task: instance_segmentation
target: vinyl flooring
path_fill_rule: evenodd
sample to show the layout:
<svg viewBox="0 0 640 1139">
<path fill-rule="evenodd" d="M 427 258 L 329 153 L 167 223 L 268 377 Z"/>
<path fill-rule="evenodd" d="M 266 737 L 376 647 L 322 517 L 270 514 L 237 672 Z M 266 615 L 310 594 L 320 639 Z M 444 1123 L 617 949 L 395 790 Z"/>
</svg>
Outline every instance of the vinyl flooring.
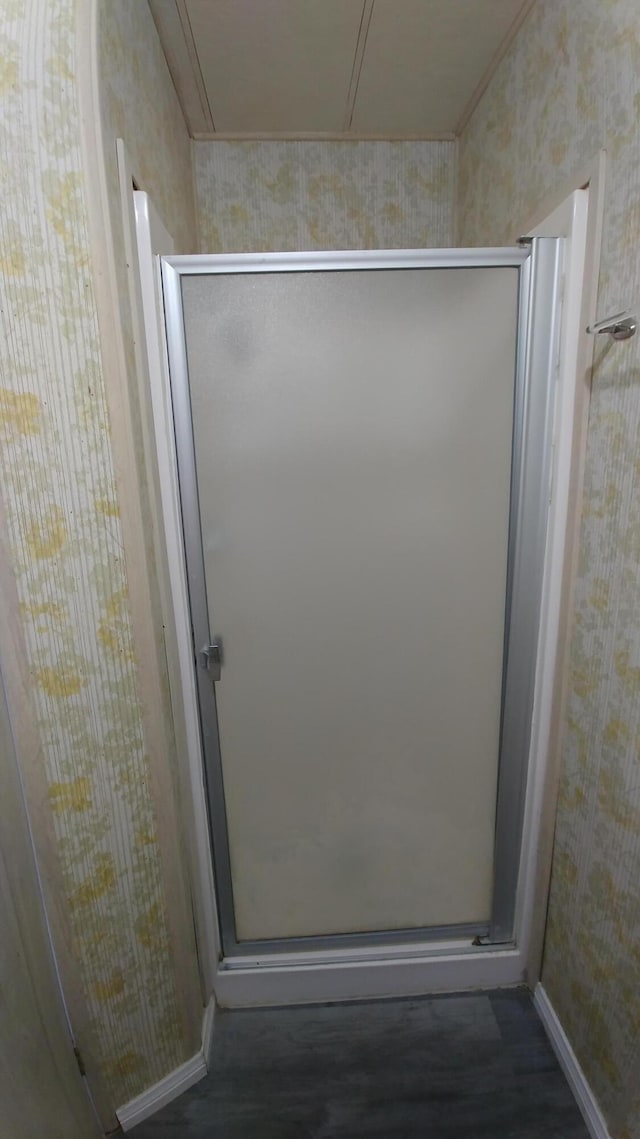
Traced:
<svg viewBox="0 0 640 1139">
<path fill-rule="evenodd" d="M 276 1009 L 223 1011 L 217 1014 L 211 1070 L 205 1079 L 130 1133 L 133 1139 L 511 1139 L 588 1139 L 588 1133 L 526 990 L 517 989 L 449 996 Z"/>
</svg>

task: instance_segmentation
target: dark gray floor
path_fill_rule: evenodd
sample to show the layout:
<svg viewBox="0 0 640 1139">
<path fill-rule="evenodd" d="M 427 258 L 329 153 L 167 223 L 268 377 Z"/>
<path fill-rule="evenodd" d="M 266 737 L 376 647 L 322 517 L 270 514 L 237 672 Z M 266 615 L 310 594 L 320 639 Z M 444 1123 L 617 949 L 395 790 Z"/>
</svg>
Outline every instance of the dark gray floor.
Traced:
<svg viewBox="0 0 640 1139">
<path fill-rule="evenodd" d="M 498 992 L 284 1009 L 223 1011 L 217 1016 L 211 1072 L 207 1078 L 129 1134 L 135 1139 L 381 1139 L 588 1139 L 588 1133 L 526 990 L 503 990 Z"/>
</svg>

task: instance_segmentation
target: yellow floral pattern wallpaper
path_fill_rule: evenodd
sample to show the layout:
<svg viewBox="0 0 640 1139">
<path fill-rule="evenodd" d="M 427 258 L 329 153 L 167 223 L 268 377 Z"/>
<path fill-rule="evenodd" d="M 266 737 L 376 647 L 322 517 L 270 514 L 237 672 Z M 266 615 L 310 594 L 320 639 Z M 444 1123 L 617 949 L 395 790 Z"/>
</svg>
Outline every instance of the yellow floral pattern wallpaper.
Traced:
<svg viewBox="0 0 640 1139">
<path fill-rule="evenodd" d="M 133 356 L 114 139 L 124 137 L 132 163 L 182 252 L 441 246 L 452 244 L 456 192 L 459 244 L 510 244 L 544 198 L 603 147 L 607 148 L 607 191 L 598 312 L 615 311 L 640 300 L 640 7 L 637 0 L 537 0 L 458 144 L 451 143 L 190 142 L 145 0 L 0 0 L 0 283 L 0 480 L 31 681 L 30 698 L 45 762 L 45 776 L 79 973 L 115 1105 L 134 1096 L 191 1056 L 172 951 L 150 773 L 154 761 L 145 738 L 99 336 L 80 141 L 75 22 L 80 7 L 97 3 L 100 95 L 110 213 L 119 278 L 120 318 L 130 370 Z M 543 981 L 607 1119 L 613 1139 L 640 1138 L 640 341 L 598 346 L 594 374 L 562 782 Z"/>
<path fill-rule="evenodd" d="M 154 205 L 181 252 L 195 252 L 197 247 L 191 155 L 191 142 L 147 3 L 128 0 L 97 1 L 101 112 L 104 132 L 112 224 L 119 231 L 122 225 L 117 179 L 115 139 L 121 138 L 125 141 L 135 177 L 152 196 Z"/>
<path fill-rule="evenodd" d="M 158 855 L 156 813 L 149 786 L 150 757 L 144 737 L 99 340 L 80 146 L 75 20 L 83 0 L 49 0 L 43 4 L 0 0 L 1 264 L 0 478 L 31 679 L 32 709 L 40 740 L 78 972 L 92 1019 L 104 1073 L 116 1106 L 129 1099 L 184 1061 L 196 1049 L 184 1039 L 183 1017 L 167 929 L 166 899 Z M 126 131 L 145 176 L 158 188 L 157 203 L 185 249 L 193 248 L 195 233 L 188 140 L 147 5 L 111 0 L 98 6 L 104 59 L 115 74 L 114 89 L 103 93 L 118 130 Z"/>
<path fill-rule="evenodd" d="M 453 219 L 456 153 L 454 142 L 341 142 L 319 141 L 200 142 L 193 143 L 200 251 L 208 253 L 340 249 L 444 247 L 453 244 Z"/>
<path fill-rule="evenodd" d="M 192 252 L 196 247 L 196 225 L 191 158 L 191 142 L 148 4 L 126 0 L 90 0 L 95 9 L 99 98 L 109 215 L 117 280 L 118 318 L 123 337 L 137 456 L 137 483 L 145 519 L 153 515 L 145 475 L 143 439 L 137 409 L 134 339 L 116 145 L 118 138 L 124 142 L 131 170 L 139 187 L 147 191 L 180 252 Z M 145 527 L 145 583 L 151 603 L 156 639 L 156 656 L 161 672 L 155 708 L 161 723 L 152 743 L 149 730 L 148 763 L 168 768 L 169 780 L 156 790 L 162 797 L 162 853 L 158 835 L 144 835 L 150 858 L 157 859 L 157 871 L 169 895 L 166 908 L 156 904 L 131 915 L 137 940 L 151 950 L 160 932 L 168 927 L 169 936 L 160 974 L 162 989 L 175 1003 L 179 1019 L 171 1030 L 172 1065 L 157 1066 L 154 1080 L 193 1055 L 200 1045 L 202 1008 L 189 888 L 186 848 L 179 815 L 180 786 L 163 633 L 163 621 L 151 524 Z M 153 1055 L 154 1040 L 147 1036 L 144 1055 Z M 148 990 L 148 978 L 139 979 Z M 173 807 L 173 829 L 169 806 Z"/>
<path fill-rule="evenodd" d="M 572 681 L 568 705 L 543 982 L 606 1118 L 613 1139 L 640 1139 L 640 450 L 640 336 L 629 342 L 597 344 L 588 435 L 586 473 L 572 648 Z M 460 142 L 459 231 L 462 244 L 508 243 L 520 234 L 540 203 L 603 147 L 607 148 L 606 196 L 598 310 L 603 315 L 640 303 L 640 6 L 636 0 L 538 0 L 487 90 Z"/>
</svg>

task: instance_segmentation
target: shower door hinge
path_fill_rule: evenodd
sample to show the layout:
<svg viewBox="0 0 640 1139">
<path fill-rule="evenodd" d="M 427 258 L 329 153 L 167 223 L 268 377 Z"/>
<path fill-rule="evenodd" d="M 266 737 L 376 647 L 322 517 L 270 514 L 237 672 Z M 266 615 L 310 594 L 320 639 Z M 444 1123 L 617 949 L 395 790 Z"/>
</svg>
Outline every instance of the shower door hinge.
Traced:
<svg viewBox="0 0 640 1139">
<path fill-rule="evenodd" d="M 77 1046 L 73 1046 L 73 1050 L 76 1061 L 81 1077 L 86 1077 L 86 1069 L 83 1058 L 79 1049 Z"/>
<path fill-rule="evenodd" d="M 471 945 L 475 947 L 484 948 L 494 947 L 513 946 L 514 942 L 513 938 L 501 940 L 492 940 L 489 935 L 485 936 L 478 935 L 472 940 Z"/>
</svg>

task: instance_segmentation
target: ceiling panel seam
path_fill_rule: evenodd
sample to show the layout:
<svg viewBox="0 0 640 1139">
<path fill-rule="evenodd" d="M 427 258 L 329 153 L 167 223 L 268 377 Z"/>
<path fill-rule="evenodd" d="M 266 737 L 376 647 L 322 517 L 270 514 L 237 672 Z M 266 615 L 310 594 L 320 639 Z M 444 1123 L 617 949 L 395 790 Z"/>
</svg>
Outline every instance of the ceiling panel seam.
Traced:
<svg viewBox="0 0 640 1139">
<path fill-rule="evenodd" d="M 343 123 L 344 132 L 350 131 L 354 113 L 357 94 L 367 41 L 375 0 L 364 0 L 360 24 L 355 48 L 354 57 Z"/>
<path fill-rule="evenodd" d="M 200 63 L 187 7 L 186 0 L 175 0 L 178 13 L 195 81 L 203 111 L 210 121 L 212 131 L 216 131 L 215 122 L 209 102 L 208 95 L 201 70 Z"/>
<path fill-rule="evenodd" d="M 192 139 L 201 140 L 258 139 L 379 140 L 432 141 L 460 138 L 508 49 L 535 5 L 536 0 L 509 0 L 511 22 L 461 113 L 453 130 L 439 131 L 420 130 L 422 114 L 413 123 L 411 114 L 407 112 L 412 129 L 397 129 L 407 115 L 400 115 L 398 124 L 391 118 L 382 129 L 375 130 L 378 122 L 385 119 L 384 107 L 394 93 L 380 89 L 388 86 L 379 74 L 377 80 L 378 116 L 371 121 L 372 130 L 362 129 L 359 119 L 370 94 L 372 59 L 381 49 L 378 22 L 384 7 L 376 4 L 376 0 L 360 0 L 352 14 L 353 22 L 348 30 L 351 47 L 342 40 L 343 80 L 350 53 L 352 59 L 346 96 L 333 88 L 334 115 L 344 98 L 341 129 L 333 130 L 268 130 L 220 131 L 216 129 L 208 86 L 200 60 L 200 45 L 193 30 L 199 25 L 191 22 L 193 7 L 190 0 L 148 0 Z M 417 0 L 403 0 L 409 5 Z M 351 38 L 356 30 L 355 45 Z M 334 47 L 339 42 L 334 35 Z M 396 16 L 392 6 L 392 19 Z"/>
</svg>

